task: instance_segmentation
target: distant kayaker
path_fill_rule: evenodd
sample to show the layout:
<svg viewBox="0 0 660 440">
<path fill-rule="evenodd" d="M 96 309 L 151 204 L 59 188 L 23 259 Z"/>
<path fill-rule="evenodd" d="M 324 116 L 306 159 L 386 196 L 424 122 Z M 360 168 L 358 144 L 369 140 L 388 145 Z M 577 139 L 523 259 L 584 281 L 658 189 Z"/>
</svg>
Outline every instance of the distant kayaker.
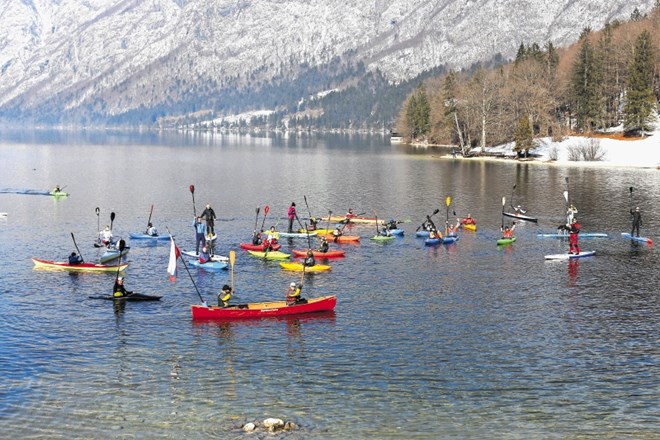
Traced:
<svg viewBox="0 0 660 440">
<path fill-rule="evenodd" d="M 152 236 L 158 236 L 158 232 L 156 228 L 154 227 L 152 223 L 148 223 L 147 234 L 147 235 Z"/>
<path fill-rule="evenodd" d="M 639 229 L 642 224 L 642 219 L 641 212 L 639 207 L 636 207 L 635 210 L 630 209 L 630 213 L 632 217 L 632 225 L 631 236 L 635 236 L 635 230 L 636 232 L 636 236 L 639 237 L 640 235 Z"/>
<path fill-rule="evenodd" d="M 303 304 L 308 301 L 300 296 L 302 288 L 303 287 L 301 283 L 291 282 L 289 287 L 286 293 L 286 302 L 288 306 L 299 304 Z"/>
<path fill-rule="evenodd" d="M 432 227 L 429 231 L 429 238 L 432 239 L 440 239 L 442 238 L 442 234 L 434 227 L 436 226 L 432 226 Z"/>
<path fill-rule="evenodd" d="M 233 292 L 231 287 L 227 285 L 224 285 L 221 290 L 218 294 L 218 306 L 225 308 L 229 306 L 229 301 L 231 298 Z"/>
<path fill-rule="evenodd" d="M 343 231 L 341 227 L 341 226 L 338 225 L 333 231 L 332 233 L 334 242 L 337 242 L 339 238 L 339 237 L 343 235 Z"/>
<path fill-rule="evenodd" d="M 115 282 L 113 289 L 113 296 L 117 298 L 131 295 L 134 292 L 130 291 L 127 291 L 124 285 L 123 281 L 123 277 L 118 277 Z"/>
<path fill-rule="evenodd" d="M 513 237 L 513 233 L 516 226 L 515 222 L 510 226 L 507 225 L 502 228 L 502 238 L 507 239 L 512 239 Z"/>
<path fill-rule="evenodd" d="M 345 218 L 349 219 L 354 218 L 358 215 L 354 214 L 353 209 L 351 208 L 349 208 L 347 213 L 345 214 Z"/>
<path fill-rule="evenodd" d="M 288 220 L 288 228 L 287 232 L 289 233 L 293 233 L 293 223 L 297 215 L 296 210 L 296 206 L 295 202 L 292 202 L 287 212 Z"/>
<path fill-rule="evenodd" d="M 61 192 L 61 189 L 59 185 L 55 185 L 55 186 L 52 192 L 54 193 L 58 193 Z"/>
<path fill-rule="evenodd" d="M 101 231 L 101 236 L 100 234 L 101 241 L 104 245 L 108 246 L 112 243 L 113 237 L 113 235 L 109 225 L 106 225 L 103 231 Z"/>
<path fill-rule="evenodd" d="M 429 215 L 427 215 L 425 220 L 419 228 L 425 231 L 429 231 L 429 232 L 433 229 L 435 229 L 435 226 Z"/>
<path fill-rule="evenodd" d="M 393 230 L 398 228 L 398 224 L 401 223 L 393 219 L 389 219 L 388 222 L 384 223 L 386 222 L 383 223 L 389 230 Z"/>
<path fill-rule="evenodd" d="M 472 217 L 470 213 L 468 213 L 466 217 L 463 219 L 462 219 L 460 223 L 463 225 L 476 225 L 476 220 Z"/>
<path fill-rule="evenodd" d="M 207 232 L 210 236 L 215 235 L 214 228 L 214 222 L 216 218 L 216 214 L 210 204 L 207 204 L 204 211 L 202 212 L 201 217 L 205 219 L 206 223 Z"/>
<path fill-rule="evenodd" d="M 304 266 L 308 267 L 312 267 L 313 266 L 316 264 L 315 258 L 311 249 L 310 248 L 307 252 L 307 255 L 303 262 Z"/>
<path fill-rule="evenodd" d="M 252 242 L 253 245 L 257 245 L 262 244 L 262 235 L 264 231 L 263 230 L 259 231 L 259 232 L 255 230 L 253 233 Z"/>
<path fill-rule="evenodd" d="M 317 229 L 317 225 L 319 221 L 319 219 L 318 218 L 310 217 L 309 222 L 311 223 L 307 226 L 307 230 L 310 231 L 314 231 Z"/>
<path fill-rule="evenodd" d="M 319 252 L 327 253 L 329 249 L 329 245 L 327 240 L 326 237 L 322 237 L 321 242 L 321 244 L 319 248 Z"/>
<path fill-rule="evenodd" d="M 208 250 L 206 246 L 204 246 L 203 245 L 202 250 L 199 254 L 199 262 L 203 264 L 209 262 L 210 260 L 210 256 Z"/>
<path fill-rule="evenodd" d="M 199 253 L 200 242 L 204 247 L 206 244 L 206 234 L 207 230 L 206 228 L 206 224 L 202 222 L 202 217 L 196 217 L 193 221 L 193 226 L 195 229 L 196 249 L 195 253 Z"/>
<path fill-rule="evenodd" d="M 522 214 L 522 215 L 526 214 L 527 210 L 520 205 L 518 205 L 514 207 L 513 208 L 517 215 L 518 214 Z"/>
<path fill-rule="evenodd" d="M 271 226 L 267 234 L 266 240 L 265 242 L 267 247 L 268 245 L 270 251 L 271 249 L 272 251 L 272 246 L 278 243 L 279 237 L 279 233 L 275 230 L 275 226 Z"/>
<path fill-rule="evenodd" d="M 448 236 L 453 236 L 453 237 L 457 236 L 457 232 L 460 225 L 460 221 L 458 218 L 457 221 L 455 225 L 451 224 L 447 221 L 446 224 L 446 232 Z"/>
<path fill-rule="evenodd" d="M 72 265 L 77 265 L 83 263 L 83 260 L 76 252 L 72 252 L 68 258 L 69 264 Z"/>
</svg>

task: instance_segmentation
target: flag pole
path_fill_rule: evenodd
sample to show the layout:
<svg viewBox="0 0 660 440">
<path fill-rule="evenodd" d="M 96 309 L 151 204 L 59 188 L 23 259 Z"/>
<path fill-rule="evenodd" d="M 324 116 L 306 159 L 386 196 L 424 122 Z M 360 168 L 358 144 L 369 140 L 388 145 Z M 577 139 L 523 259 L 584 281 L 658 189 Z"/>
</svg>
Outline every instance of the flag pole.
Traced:
<svg viewBox="0 0 660 440">
<path fill-rule="evenodd" d="M 178 254 L 178 258 L 180 258 L 183 264 L 198 295 L 202 303 L 206 303 L 201 295 L 201 294 L 191 274 L 186 262 L 178 251 L 178 247 L 176 247 L 175 241 L 168 227 L 166 227 L 166 231 L 167 230 L 170 237 L 171 242 L 173 243 L 176 249 L 176 251 L 175 255 Z"/>
</svg>

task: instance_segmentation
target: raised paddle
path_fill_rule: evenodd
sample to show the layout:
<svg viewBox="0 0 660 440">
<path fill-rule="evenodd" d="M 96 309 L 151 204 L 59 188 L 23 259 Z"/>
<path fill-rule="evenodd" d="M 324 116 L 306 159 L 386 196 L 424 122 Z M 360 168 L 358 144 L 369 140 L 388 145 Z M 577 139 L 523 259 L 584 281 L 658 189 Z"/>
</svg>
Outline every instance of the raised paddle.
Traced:
<svg viewBox="0 0 660 440">
<path fill-rule="evenodd" d="M 117 282 L 119 275 L 121 265 L 122 257 L 123 250 L 125 249 L 125 241 L 122 239 L 120 239 L 118 244 L 119 252 L 119 260 L 118 258 L 116 277 L 115 283 Z"/>
<path fill-rule="evenodd" d="M 633 192 L 634 188 L 631 186 L 630 188 L 629 186 L 630 198 L 630 209 L 632 212 L 633 206 Z"/>
<path fill-rule="evenodd" d="M 265 225 L 266 217 L 270 209 L 268 205 L 267 204 L 264 208 L 264 215 L 261 227 L 261 230 L 263 230 Z"/>
<path fill-rule="evenodd" d="M 257 206 L 255 211 L 256 213 L 255 218 L 255 222 L 253 236 L 253 240 L 255 239 L 257 235 L 257 230 L 256 232 L 258 221 L 258 219 L 260 211 L 260 207 L 258 206 Z"/>
<path fill-rule="evenodd" d="M 100 237 L 100 209 L 101 208 L 97 207 L 95 208 L 95 212 L 97 216 L 97 230 Z"/>
<path fill-rule="evenodd" d="M 230 250 L 229 255 L 230 271 L 231 289 L 232 295 L 234 291 L 234 266 L 236 257 L 236 253 L 234 250 Z"/>
<path fill-rule="evenodd" d="M 448 224 L 449 224 L 448 220 L 449 216 L 449 207 L 451 203 L 451 197 L 449 196 L 447 196 L 445 200 L 446 208 L 446 224 L 445 233 L 447 234 L 449 233 L 448 228 Z"/>
<path fill-rule="evenodd" d="M 506 199 L 503 195 L 502 200 L 502 223 L 501 227 L 503 231 L 504 228 L 504 208 L 506 201 Z"/>
<path fill-rule="evenodd" d="M 111 212 L 110 217 L 111 220 L 110 227 L 111 232 L 113 228 L 113 224 L 115 217 L 115 212 Z"/>
<path fill-rule="evenodd" d="M 82 262 L 84 262 L 84 259 L 78 247 L 73 233 L 71 231 L 71 236 L 75 247 L 78 252 L 78 254 L 81 258 Z"/>
<path fill-rule="evenodd" d="M 154 206 L 152 203 L 149 216 L 147 224 L 146 233 L 148 233 L 149 227 L 150 222 L 151 224 L 151 219 L 153 211 Z"/>
<path fill-rule="evenodd" d="M 305 204 L 307 208 L 310 219 L 312 218 L 311 211 L 308 204 L 306 197 L 306 195 L 304 195 L 304 198 Z"/>
<path fill-rule="evenodd" d="M 196 209 L 194 195 L 195 188 L 193 184 L 189 185 L 189 189 L 191 193 L 194 213 L 195 218 L 197 217 L 196 213 Z"/>
</svg>

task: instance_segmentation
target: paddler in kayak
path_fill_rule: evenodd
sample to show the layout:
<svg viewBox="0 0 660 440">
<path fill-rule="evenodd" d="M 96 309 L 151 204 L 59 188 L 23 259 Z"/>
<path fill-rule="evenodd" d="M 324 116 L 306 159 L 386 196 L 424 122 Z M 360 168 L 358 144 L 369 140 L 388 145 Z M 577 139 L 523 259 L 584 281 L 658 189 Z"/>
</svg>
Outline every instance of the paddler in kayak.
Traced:
<svg viewBox="0 0 660 440">
<path fill-rule="evenodd" d="M 118 277 L 115 282 L 113 289 L 113 297 L 118 298 L 128 296 L 132 294 L 134 293 L 131 291 L 127 291 L 124 285 L 123 281 L 123 277 Z"/>
<path fill-rule="evenodd" d="M 275 230 L 275 226 L 271 226 L 267 234 L 267 236 L 265 242 L 264 242 L 268 250 L 271 251 L 273 250 L 273 246 L 278 243 L 279 237 L 279 233 Z"/>
<path fill-rule="evenodd" d="M 513 237 L 513 232 L 516 226 L 516 222 L 513 222 L 512 226 L 505 225 L 502 229 L 502 238 L 505 239 L 512 239 Z"/>
<path fill-rule="evenodd" d="M 206 263 L 210 261 L 210 256 L 208 250 L 206 246 L 204 246 L 203 245 L 202 250 L 199 254 L 199 262 L 202 264 Z"/>
<path fill-rule="evenodd" d="M 430 231 L 436 228 L 433 222 L 430 218 L 430 215 L 428 215 L 427 214 L 426 219 L 422 224 L 419 229 L 421 229 L 425 231 Z"/>
<path fill-rule="evenodd" d="M 229 306 L 229 301 L 231 298 L 233 292 L 231 287 L 227 285 L 224 285 L 221 290 L 217 295 L 218 299 L 218 306 L 225 308 Z"/>
<path fill-rule="evenodd" d="M 303 287 L 301 283 L 291 282 L 289 287 L 286 293 L 286 304 L 289 306 L 307 303 L 306 299 L 301 297 L 300 294 Z"/>
<path fill-rule="evenodd" d="M 147 235 L 152 236 L 158 236 L 158 232 L 151 222 L 149 222 L 148 225 L 147 232 L 146 230 Z"/>
<path fill-rule="evenodd" d="M 113 235 L 109 225 L 106 225 L 103 231 L 101 231 L 100 235 L 101 243 L 102 243 L 106 246 L 108 246 L 112 244 L 113 239 Z"/>
<path fill-rule="evenodd" d="M 322 237 L 321 240 L 321 244 L 318 250 L 318 251 L 323 253 L 327 253 L 329 249 L 329 245 L 327 240 L 326 237 Z"/>
<path fill-rule="evenodd" d="M 476 227 L 476 220 L 472 217 L 470 213 L 469 212 L 465 218 L 461 220 L 460 224 L 463 225 L 475 225 Z"/>
<path fill-rule="evenodd" d="M 264 231 L 263 230 L 259 231 L 259 232 L 255 230 L 253 233 L 252 242 L 253 245 L 258 245 L 262 244 L 262 235 Z"/>
<path fill-rule="evenodd" d="M 357 217 L 357 216 L 354 212 L 352 208 L 349 208 L 347 212 L 344 217 L 347 219 L 349 219 Z"/>
<path fill-rule="evenodd" d="M 307 267 L 311 267 L 315 265 L 316 263 L 315 256 L 314 258 L 313 252 L 310 248 L 307 252 L 307 255 L 303 262 L 303 265 Z"/>
<path fill-rule="evenodd" d="M 432 239 L 441 239 L 442 237 L 442 235 L 433 225 L 429 231 L 429 238 Z"/>
<path fill-rule="evenodd" d="M 458 229 L 460 225 L 460 221 L 458 218 L 457 221 L 455 225 L 449 224 L 448 220 L 446 223 L 446 233 L 448 237 L 456 237 L 457 235 Z"/>
<path fill-rule="evenodd" d="M 339 237 L 343 235 L 343 230 L 340 225 L 337 225 L 335 229 L 334 229 L 332 233 L 333 237 L 333 241 L 336 242 L 338 241 Z"/>
</svg>

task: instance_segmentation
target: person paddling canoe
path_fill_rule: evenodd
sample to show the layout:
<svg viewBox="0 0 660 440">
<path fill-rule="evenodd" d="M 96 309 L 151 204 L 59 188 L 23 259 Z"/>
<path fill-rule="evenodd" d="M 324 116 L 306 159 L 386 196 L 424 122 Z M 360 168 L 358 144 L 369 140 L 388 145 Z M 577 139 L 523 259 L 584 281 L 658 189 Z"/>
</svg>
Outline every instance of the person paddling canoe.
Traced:
<svg viewBox="0 0 660 440">
<path fill-rule="evenodd" d="M 218 294 L 218 306 L 225 308 L 229 306 L 229 300 L 230 300 L 233 293 L 232 289 L 229 285 L 224 285 L 221 290 Z"/>
<path fill-rule="evenodd" d="M 307 303 L 306 299 L 300 296 L 303 285 L 301 283 L 291 282 L 289 287 L 286 293 L 286 304 L 289 306 Z"/>
<path fill-rule="evenodd" d="M 507 225 L 502 228 L 502 238 L 507 239 L 512 239 L 513 237 L 513 232 L 516 226 L 515 222 L 510 226 Z"/>
<path fill-rule="evenodd" d="M 83 261 L 82 257 L 75 252 L 72 252 L 68 258 L 69 264 L 72 265 L 77 265 L 83 263 Z"/>
</svg>

